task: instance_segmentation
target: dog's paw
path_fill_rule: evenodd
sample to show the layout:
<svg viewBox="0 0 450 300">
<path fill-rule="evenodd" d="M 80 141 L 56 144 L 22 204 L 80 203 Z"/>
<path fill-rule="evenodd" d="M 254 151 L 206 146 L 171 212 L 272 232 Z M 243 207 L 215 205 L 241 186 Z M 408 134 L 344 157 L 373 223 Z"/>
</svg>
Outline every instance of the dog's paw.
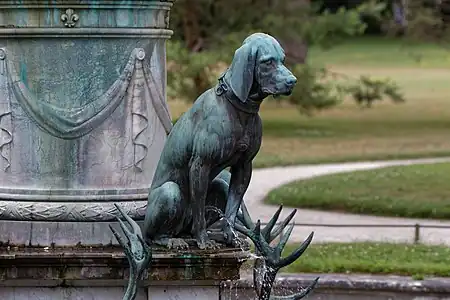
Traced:
<svg viewBox="0 0 450 300">
<path fill-rule="evenodd" d="M 179 238 L 170 238 L 167 244 L 167 248 L 169 249 L 182 250 L 186 250 L 189 248 L 189 244 L 184 240 Z"/>
<path fill-rule="evenodd" d="M 222 229 L 225 242 L 227 246 L 235 247 L 239 247 L 240 248 L 243 242 L 242 241 L 239 237 L 238 234 L 232 226 L 230 222 L 227 222 L 223 224 L 223 228 Z"/>
<path fill-rule="evenodd" d="M 238 237 L 240 236 L 234 236 L 236 237 L 232 238 L 230 245 L 231 246 L 235 248 L 248 248 L 249 245 L 246 239 L 244 238 Z"/>
<path fill-rule="evenodd" d="M 212 249 L 216 249 L 220 248 L 220 244 L 215 241 L 210 239 L 207 234 L 205 230 L 204 232 L 200 233 L 196 239 L 197 245 L 199 249 L 206 249 L 210 250 Z"/>
<path fill-rule="evenodd" d="M 204 248 L 200 248 L 200 245 L 199 248 L 202 249 L 211 250 L 218 249 L 220 248 L 220 244 L 216 242 L 213 240 L 208 240 L 204 242 Z"/>
</svg>

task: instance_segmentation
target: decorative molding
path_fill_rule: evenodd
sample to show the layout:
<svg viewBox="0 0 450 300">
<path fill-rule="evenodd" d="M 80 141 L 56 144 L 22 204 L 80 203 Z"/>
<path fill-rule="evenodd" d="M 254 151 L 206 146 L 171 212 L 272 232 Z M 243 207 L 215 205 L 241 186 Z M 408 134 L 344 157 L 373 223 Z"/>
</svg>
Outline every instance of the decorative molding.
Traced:
<svg viewBox="0 0 450 300">
<path fill-rule="evenodd" d="M 170 26 L 170 10 L 167 10 L 165 13 L 165 20 L 164 18 L 166 28 L 168 29 Z"/>
<path fill-rule="evenodd" d="M 132 140 L 134 147 L 134 165 L 139 171 L 143 172 L 142 163 L 147 154 L 148 150 L 147 144 L 148 140 L 145 134 L 148 126 L 147 108 L 147 104 L 145 100 L 145 81 L 142 62 L 145 57 L 145 53 L 144 49 L 138 49 L 136 53 L 136 68 L 134 82 L 131 93 L 132 93 L 132 99 L 131 103 L 132 109 Z"/>
<path fill-rule="evenodd" d="M 152 103 L 157 115 L 165 130 L 167 134 L 169 134 L 173 126 L 172 120 L 167 102 L 165 101 L 165 97 L 161 90 L 159 90 L 154 78 L 152 74 L 148 68 L 143 68 L 144 76 L 147 83 L 147 86 L 156 88 L 149 89 L 151 96 Z"/>
<path fill-rule="evenodd" d="M 120 39 L 129 38 L 143 38 L 164 39 L 168 39 L 172 36 L 173 32 L 172 30 L 157 28 L 81 28 L 77 27 L 73 28 L 36 28 L 0 28 L 0 38 L 61 38 L 61 36 L 68 38 L 122 38 Z"/>
<path fill-rule="evenodd" d="M 1 132 L 0 149 L 0 155 L 5 163 L 3 170 L 5 172 L 9 172 L 11 165 L 11 145 L 13 140 L 11 119 L 12 113 L 10 109 L 8 109 L 0 112 L 0 128 Z"/>
<path fill-rule="evenodd" d="M 69 9 L 66 10 L 64 14 L 61 15 L 61 20 L 64 24 L 66 27 L 70 28 L 75 27 L 75 26 L 79 19 L 79 15 L 75 13 L 75 11 L 74 10 L 69 8 Z"/>
<path fill-rule="evenodd" d="M 6 63 L 7 54 L 4 48 L 0 48 L 0 91 L 2 91 L 0 98 L 0 156 L 4 162 L 3 172 L 4 170 L 6 172 L 10 170 L 11 162 L 11 146 L 13 139 L 12 128 L 12 113 L 10 105 L 10 95 L 8 91 L 8 81 L 6 77 L 7 70 Z"/>
<path fill-rule="evenodd" d="M 35 1 L 28 3 L 22 3 L 18 4 L 16 0 L 0 0 L 0 9 L 45 9 L 54 8 L 65 9 L 69 6 L 73 8 L 82 9 L 93 9 L 92 4 L 83 3 L 79 0 L 70 0 L 45 2 Z M 167 10 L 172 8 L 174 0 L 167 1 L 163 0 L 157 1 L 128 0 L 127 1 L 107 0 L 97 1 L 95 5 L 95 9 L 152 9 Z"/>
<path fill-rule="evenodd" d="M 48 221 L 52 222 L 61 221 L 92 222 L 103 221 L 112 221 L 116 220 L 116 216 L 121 216 L 114 206 L 114 202 L 61 202 L 33 202 L 11 201 L 0 201 L 0 220 L 29 221 Z M 116 202 L 123 210 L 126 213 L 135 220 L 143 220 L 146 212 L 147 201 L 136 201 Z"/>
<path fill-rule="evenodd" d="M 0 188 L 0 201 L 46 202 L 102 202 L 140 200 L 147 199 L 149 191 L 149 188 L 127 189 L 119 189 L 121 188 L 113 189 L 55 189 L 47 188 L 49 189 L 7 188 Z"/>
</svg>

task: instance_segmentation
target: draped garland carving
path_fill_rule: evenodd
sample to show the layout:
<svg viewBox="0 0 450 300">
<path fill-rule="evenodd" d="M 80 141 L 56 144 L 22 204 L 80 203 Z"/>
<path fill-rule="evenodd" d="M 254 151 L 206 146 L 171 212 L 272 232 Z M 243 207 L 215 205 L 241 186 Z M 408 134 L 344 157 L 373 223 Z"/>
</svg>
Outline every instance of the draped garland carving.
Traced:
<svg viewBox="0 0 450 300">
<path fill-rule="evenodd" d="M 31 119 L 43 130 L 53 136 L 64 139 L 75 139 L 87 134 L 102 124 L 125 99 L 131 99 L 132 115 L 132 140 L 134 147 L 134 165 L 137 169 L 142 171 L 142 162 L 146 157 L 148 149 L 146 135 L 148 128 L 147 103 L 144 94 L 147 90 L 158 118 L 168 134 L 172 127 L 171 117 L 163 94 L 159 89 L 149 68 L 145 68 L 143 64 L 146 54 L 143 48 L 136 48 L 132 52 L 126 65 L 119 76 L 106 92 L 97 99 L 81 107 L 67 108 L 61 108 L 35 97 L 18 75 L 12 62 L 8 61 L 9 54 L 6 49 L 0 49 L 0 88 L 9 92 L 0 96 L 0 158 L 5 161 L 5 172 L 10 167 L 10 146 L 13 138 L 10 103 L 12 95 Z M 129 93 L 132 97 L 124 97 Z"/>
</svg>

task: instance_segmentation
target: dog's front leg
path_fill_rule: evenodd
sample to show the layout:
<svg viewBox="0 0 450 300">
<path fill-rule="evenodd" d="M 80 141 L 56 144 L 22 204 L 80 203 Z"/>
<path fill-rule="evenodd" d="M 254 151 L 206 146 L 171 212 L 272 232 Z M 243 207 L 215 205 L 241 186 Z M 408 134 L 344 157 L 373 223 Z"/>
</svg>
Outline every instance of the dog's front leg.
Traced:
<svg viewBox="0 0 450 300">
<path fill-rule="evenodd" d="M 232 244 L 235 236 L 234 231 L 235 222 L 236 216 L 242 201 L 243 201 L 243 197 L 248 188 L 251 179 L 252 171 L 252 164 L 251 160 L 240 164 L 235 165 L 231 169 L 231 178 L 228 198 L 225 211 L 225 216 L 228 223 L 224 229 L 225 234 L 225 238 L 228 243 Z"/>
<path fill-rule="evenodd" d="M 210 165 L 204 162 L 204 161 L 200 156 L 193 159 L 190 165 L 189 177 L 190 191 L 190 199 L 192 210 L 192 218 L 193 222 L 192 227 L 192 234 L 195 239 L 200 249 L 213 248 L 215 245 L 209 238 L 206 231 L 205 204 L 209 183 Z"/>
</svg>

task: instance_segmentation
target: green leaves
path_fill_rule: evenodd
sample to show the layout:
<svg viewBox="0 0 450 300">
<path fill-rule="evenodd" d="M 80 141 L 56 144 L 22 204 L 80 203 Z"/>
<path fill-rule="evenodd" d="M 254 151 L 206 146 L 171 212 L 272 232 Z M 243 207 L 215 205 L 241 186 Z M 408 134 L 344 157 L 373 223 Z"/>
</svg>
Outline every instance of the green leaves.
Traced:
<svg viewBox="0 0 450 300">
<path fill-rule="evenodd" d="M 296 105 L 300 112 L 307 115 L 311 115 L 315 112 L 332 107 L 342 102 L 345 98 L 350 96 L 358 104 L 370 108 L 375 101 L 381 101 L 387 98 L 396 103 L 401 103 L 405 101 L 400 89 L 396 83 L 389 79 L 376 79 L 366 75 L 363 75 L 356 79 L 350 78 L 341 74 L 332 72 L 324 68 L 316 68 L 306 64 L 295 66 L 294 71 L 295 76 L 299 79 L 293 93 L 287 100 L 290 103 Z"/>
<path fill-rule="evenodd" d="M 195 101 L 198 96 L 215 83 L 218 74 L 224 69 L 222 61 L 227 60 L 224 53 L 217 51 L 190 52 L 180 41 L 170 41 L 167 43 L 168 61 L 167 69 L 168 79 L 168 96 L 170 101 L 176 99 L 191 102 Z M 202 85 L 197 85 L 196 79 L 202 81 Z"/>
<path fill-rule="evenodd" d="M 396 83 L 389 79 L 374 79 L 369 77 L 363 74 L 357 81 L 344 88 L 353 98 L 358 104 L 367 107 L 371 107 L 374 101 L 382 101 L 385 97 L 389 98 L 392 102 L 397 103 L 401 103 L 405 101 L 404 97 L 400 92 L 399 88 Z"/>
<path fill-rule="evenodd" d="M 343 95 L 339 85 L 332 81 L 326 69 L 322 68 L 315 68 L 306 64 L 304 65 L 296 65 L 293 71 L 298 80 L 298 81 L 292 95 L 287 99 L 289 103 L 296 105 L 300 112 L 307 115 L 311 115 L 315 111 L 325 109 L 336 105 L 342 101 Z"/>
<path fill-rule="evenodd" d="M 269 33 L 279 39 L 285 50 L 288 58 L 293 58 L 292 63 L 305 63 L 308 47 L 315 44 L 325 48 L 333 47 L 346 38 L 363 34 L 367 26 L 361 21 L 361 15 L 381 19 L 381 13 L 387 7 L 383 2 L 372 0 L 352 9 L 339 8 L 334 14 L 327 10 L 320 14 L 317 6 L 302 1 L 288 0 L 271 1 L 259 0 L 232 0 L 222 1 L 200 0 L 179 0 L 175 6 L 172 17 L 175 21 L 175 35 L 173 40 L 167 43 L 168 61 L 168 99 L 177 99 L 192 102 L 203 92 L 214 85 L 218 77 L 230 63 L 235 50 L 246 36 L 253 32 L 261 31 Z M 299 80 L 293 94 L 287 98 L 277 98 L 276 101 L 287 101 L 297 106 L 301 113 L 310 115 L 314 112 L 332 107 L 338 104 L 348 95 L 352 96 L 359 104 L 370 107 L 374 101 L 380 101 L 387 97 L 397 103 L 404 101 L 395 83 L 388 80 L 377 80 L 364 76 L 356 80 L 337 78 L 332 72 L 306 64 L 290 66 Z M 188 48 L 185 34 L 191 34 L 190 40 L 200 40 L 202 45 L 201 50 L 193 50 Z M 184 23 L 180 21 L 185 15 L 196 16 L 196 20 L 190 19 L 193 24 Z M 193 32 L 199 35 L 192 39 Z"/>
</svg>

